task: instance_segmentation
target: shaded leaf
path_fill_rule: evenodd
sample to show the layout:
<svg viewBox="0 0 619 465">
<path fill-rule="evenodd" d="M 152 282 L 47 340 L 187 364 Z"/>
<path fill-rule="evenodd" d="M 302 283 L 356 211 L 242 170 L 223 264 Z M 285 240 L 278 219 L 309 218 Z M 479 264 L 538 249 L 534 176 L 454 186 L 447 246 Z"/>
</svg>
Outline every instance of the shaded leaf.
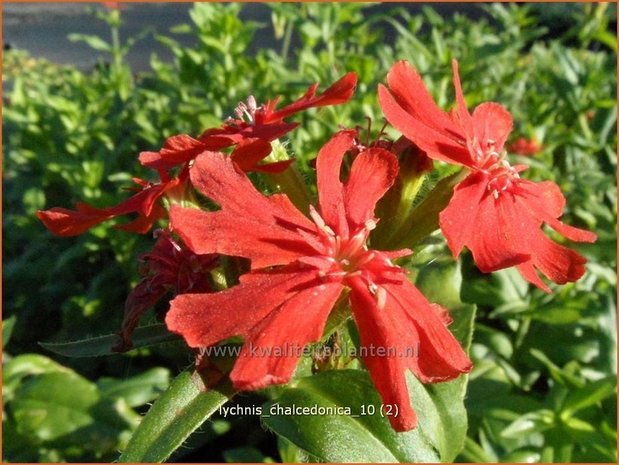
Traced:
<svg viewBox="0 0 619 465">
<path fill-rule="evenodd" d="M 189 371 L 185 371 L 174 380 L 167 391 L 161 395 L 148 412 L 137 429 L 120 457 L 118 462 L 161 462 L 165 460 L 205 421 L 233 396 L 233 391 L 228 385 L 203 391 L 199 379 L 195 379 Z"/>
<path fill-rule="evenodd" d="M 118 343 L 118 334 L 110 334 L 108 335 L 100 336 L 81 340 L 62 343 L 38 343 L 44 348 L 56 354 L 69 357 L 94 357 L 118 354 L 112 351 L 112 347 Z M 152 325 L 140 327 L 135 330 L 132 337 L 134 349 L 168 342 L 181 340 L 178 336 L 168 331 L 165 324 L 156 324 Z"/>
<path fill-rule="evenodd" d="M 16 316 L 14 315 L 2 321 L 2 348 L 3 350 L 9 341 L 16 322 Z"/>
<path fill-rule="evenodd" d="M 164 368 L 154 368 L 143 373 L 124 380 L 119 380 L 111 378 L 100 378 L 97 383 L 103 396 L 113 399 L 122 398 L 130 407 L 137 407 L 153 400 L 169 386 L 169 371 Z"/>
</svg>

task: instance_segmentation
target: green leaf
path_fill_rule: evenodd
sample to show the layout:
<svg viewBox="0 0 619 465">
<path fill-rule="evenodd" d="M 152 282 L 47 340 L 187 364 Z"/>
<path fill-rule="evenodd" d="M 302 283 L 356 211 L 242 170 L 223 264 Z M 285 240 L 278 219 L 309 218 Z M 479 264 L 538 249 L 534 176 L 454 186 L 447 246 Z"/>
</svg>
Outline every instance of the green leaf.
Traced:
<svg viewBox="0 0 619 465">
<path fill-rule="evenodd" d="M 15 392 L 15 399 L 11 404 L 11 410 L 21 434 L 33 435 L 40 440 L 45 441 L 54 440 L 89 425 L 94 421 L 89 411 L 100 399 L 95 385 L 75 374 L 69 373 L 47 373 L 28 380 Z"/>
<path fill-rule="evenodd" d="M 538 411 L 525 414 L 517 419 L 509 425 L 501 432 L 501 436 L 508 438 L 524 438 L 534 433 L 547 430 L 553 427 L 555 422 L 555 417 L 553 412 L 547 409 L 543 409 Z"/>
<path fill-rule="evenodd" d="M 204 391 L 200 379 L 186 370 L 178 376 L 172 383 L 169 389 L 158 398 L 144 418 L 132 437 L 119 459 L 120 462 L 160 462 L 165 460 L 206 420 L 233 396 L 233 391 L 228 384 Z"/>
<path fill-rule="evenodd" d="M 123 380 L 119 380 L 111 378 L 101 378 L 97 383 L 103 396 L 113 399 L 122 398 L 130 407 L 137 407 L 153 400 L 169 386 L 169 371 L 164 368 L 154 368 L 139 375 Z"/>
<path fill-rule="evenodd" d="M 118 352 L 112 352 L 112 348 L 118 341 L 119 336 L 116 334 L 111 334 L 76 341 L 61 343 L 38 343 L 44 348 L 56 354 L 69 357 L 94 357 L 112 355 L 118 354 Z M 169 332 L 164 324 L 155 324 L 153 325 L 139 327 L 135 330 L 132 337 L 133 343 L 133 349 L 179 340 L 178 336 Z"/>
<path fill-rule="evenodd" d="M 253 447 L 239 447 L 225 450 L 222 454 L 227 463 L 273 463 L 273 459 L 264 455 L 261 451 Z"/>
<path fill-rule="evenodd" d="M 463 348 L 468 353 L 471 347 L 476 309 L 475 305 L 465 304 L 461 301 L 460 296 L 462 285 L 462 276 L 459 262 L 437 260 L 429 266 L 425 266 L 419 273 L 415 283 L 419 290 L 432 302 L 436 302 L 448 308 L 453 320 L 449 328 Z M 441 460 L 446 461 L 452 461 L 464 446 L 467 427 L 467 414 L 463 401 L 466 391 L 468 380 L 468 375 L 464 375 L 450 382 L 432 384 L 425 386 L 415 380 L 419 397 L 424 389 L 429 392 L 440 418 L 434 422 L 433 426 L 442 425 L 434 434 L 440 443 Z M 411 395 L 411 402 L 415 405 L 415 396 Z"/>
<path fill-rule="evenodd" d="M 421 268 L 416 278 L 415 283 L 416 286 L 430 302 L 437 303 L 447 308 L 452 309 L 457 308 L 463 305 L 460 299 L 460 290 L 462 282 L 462 277 L 459 262 L 454 262 L 450 256 L 444 259 L 436 259 Z"/>
<path fill-rule="evenodd" d="M 67 373 L 71 370 L 63 366 L 44 356 L 36 354 L 22 354 L 12 359 L 5 364 L 2 369 L 2 378 L 3 384 L 2 388 L 3 396 L 3 403 L 12 397 L 14 391 L 20 383 L 23 378 L 40 374 L 49 373 Z"/>
<path fill-rule="evenodd" d="M 278 436 L 277 441 L 278 449 L 280 457 L 282 463 L 298 463 L 307 462 L 307 456 L 304 451 L 303 451 L 282 436 Z"/>
<path fill-rule="evenodd" d="M 17 357 L 3 367 L 3 413 L 3 424 L 10 433 L 12 445 L 4 452 L 9 461 L 20 461 L 26 458 L 38 461 L 50 460 L 57 461 L 66 461 L 77 456 L 93 461 L 110 459 L 137 425 L 139 415 L 130 408 L 124 400 L 104 397 L 96 385 L 69 369 L 60 365 L 45 357 L 34 354 L 25 354 Z"/>
<path fill-rule="evenodd" d="M 608 377 L 588 384 L 579 389 L 571 391 L 565 401 L 564 408 L 561 417 L 568 417 L 578 411 L 595 405 L 615 393 L 616 387 L 616 377 Z"/>
<path fill-rule="evenodd" d="M 468 375 L 462 375 L 456 379 L 450 382 L 423 385 L 411 376 L 409 380 L 409 391 L 411 395 L 411 402 L 420 417 L 420 424 L 424 413 L 434 421 L 427 421 L 426 427 L 438 445 L 441 460 L 445 462 L 452 462 L 464 446 L 468 422 L 464 401 L 468 380 Z M 464 305 L 449 311 L 453 321 L 449 328 L 468 354 L 471 345 L 476 307 L 472 305 Z M 427 392 L 423 407 L 419 404 L 419 399 L 424 399 L 424 392 Z"/>
<path fill-rule="evenodd" d="M 422 433 L 422 425 L 416 430 L 405 433 L 395 433 L 386 418 L 381 417 L 380 412 L 381 401 L 367 373 L 359 370 L 343 370 L 326 372 L 299 380 L 294 386 L 288 387 L 276 401 L 267 402 L 263 407 L 262 419 L 267 426 L 274 431 L 321 461 L 332 462 L 437 462 L 439 457 L 429 438 Z M 304 415 L 293 415 L 283 409 L 293 406 L 311 408 L 317 407 L 331 408 L 338 407 L 342 413 L 349 409 L 352 415 L 322 415 L 317 413 Z"/>
<path fill-rule="evenodd" d="M 93 49 L 99 51 L 107 52 L 111 52 L 111 46 L 106 42 L 98 36 L 92 35 L 72 33 L 68 35 L 68 39 L 73 42 L 83 42 Z"/>
<path fill-rule="evenodd" d="M 16 322 L 16 316 L 14 315 L 2 321 L 2 348 L 3 350 L 9 341 Z"/>
</svg>

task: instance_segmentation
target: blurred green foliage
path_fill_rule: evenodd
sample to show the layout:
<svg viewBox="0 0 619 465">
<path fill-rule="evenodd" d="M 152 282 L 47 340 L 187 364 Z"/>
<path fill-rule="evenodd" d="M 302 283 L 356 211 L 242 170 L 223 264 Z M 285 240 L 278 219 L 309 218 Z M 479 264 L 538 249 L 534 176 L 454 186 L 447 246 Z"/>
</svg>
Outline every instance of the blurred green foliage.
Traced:
<svg viewBox="0 0 619 465">
<path fill-rule="evenodd" d="M 550 296 L 530 287 L 513 269 L 482 276 L 467 257 L 461 260 L 463 283 L 460 299 L 479 307 L 471 355 L 475 364 L 465 401 L 469 417 L 468 437 L 459 461 L 616 461 L 616 38 L 610 23 L 616 15 L 615 4 L 510 5 L 491 3 L 477 20 L 460 15 L 444 18 L 428 7 L 419 15 L 394 5 L 388 13 L 369 4 L 270 4 L 272 25 L 239 20 L 240 4 L 195 4 L 189 22 L 157 37 L 175 57 L 170 64 L 152 55 L 152 71 L 134 77 L 124 59 L 132 42 L 73 35 L 110 56 L 89 73 L 31 58 L 23 51 L 3 53 L 3 288 L 4 323 L 3 407 L 4 461 L 78 461 L 113 460 L 126 443 L 143 410 L 168 384 L 168 367 L 181 368 L 191 363 L 184 351 L 172 345 L 105 359 L 56 361 L 39 354 L 38 341 L 64 341 L 114 332 L 120 323 L 124 299 L 137 278 L 136 256 L 150 246 L 149 238 L 130 235 L 103 225 L 78 238 L 55 239 L 33 215 L 37 209 L 72 205 L 80 199 L 101 207 L 121 200 L 132 176 L 149 177 L 137 164 L 137 153 L 158 148 L 166 137 L 183 131 L 196 135 L 230 115 L 238 102 L 253 94 L 260 103 L 281 94 L 283 102 L 299 96 L 314 80 L 327 85 L 349 70 L 359 73 L 358 93 L 350 104 L 299 116 L 301 127 L 290 135 L 288 144 L 305 176 L 313 178 L 308 162 L 338 126 L 366 125 L 365 116 L 373 118 L 372 134 L 377 135 L 383 120 L 376 99 L 376 87 L 396 59 L 407 59 L 418 68 L 438 104 L 447 107 L 453 100 L 450 59 L 458 58 L 465 92 L 469 106 L 488 99 L 500 102 L 512 112 L 516 125 L 513 136 L 535 137 L 544 147 L 540 154 L 520 160 L 531 167 L 524 175 L 535 180 L 550 179 L 558 183 L 567 197 L 566 222 L 593 230 L 600 236 L 596 244 L 577 246 L 589 260 L 587 273 L 580 282 L 556 288 Z M 198 448 L 227 432 L 254 430 L 243 444 L 220 443 L 215 460 L 256 460 L 277 455 L 275 441 L 254 424 L 241 421 L 213 433 L 190 438 L 188 446 Z M 448 257 L 438 235 L 416 253 L 421 276 L 424 272 L 423 257 Z M 272 29 L 277 46 L 248 54 L 254 35 Z M 114 30 L 122 19 L 122 12 L 100 10 L 96 14 Z M 281 457 L 304 457 L 284 439 L 278 441 Z M 192 47 L 181 46 L 173 37 L 186 33 L 197 39 Z"/>
</svg>

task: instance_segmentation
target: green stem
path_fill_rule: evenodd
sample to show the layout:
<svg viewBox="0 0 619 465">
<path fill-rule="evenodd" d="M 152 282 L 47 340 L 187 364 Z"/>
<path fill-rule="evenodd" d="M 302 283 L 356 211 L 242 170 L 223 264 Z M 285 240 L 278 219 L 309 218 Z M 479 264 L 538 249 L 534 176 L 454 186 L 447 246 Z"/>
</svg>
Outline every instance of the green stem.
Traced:
<svg viewBox="0 0 619 465">
<path fill-rule="evenodd" d="M 312 203 L 312 198 L 303 177 L 295 164 L 291 164 L 283 173 L 268 173 L 265 177 L 269 188 L 274 192 L 286 194 L 295 206 L 304 213 L 309 213 L 309 207 Z M 289 155 L 283 145 L 278 141 L 274 141 L 272 144 L 273 149 L 271 153 L 264 161 L 273 162 L 284 161 L 290 159 Z"/>
<path fill-rule="evenodd" d="M 118 21 L 111 21 L 110 24 L 111 31 L 112 49 L 112 55 L 114 70 L 115 73 L 119 73 L 122 66 L 122 54 L 120 42 L 119 27 Z M 117 11 L 113 11 L 112 14 L 118 13 Z"/>
<path fill-rule="evenodd" d="M 569 463 L 572 459 L 573 443 L 569 442 L 564 442 L 559 448 L 557 452 L 556 461 L 562 463 Z"/>
<path fill-rule="evenodd" d="M 531 319 L 530 317 L 523 317 L 520 323 L 516 333 L 515 342 L 514 346 L 517 348 L 521 346 L 529 330 Z"/>
<path fill-rule="evenodd" d="M 382 248 L 387 247 L 393 240 L 393 236 L 407 224 L 410 215 L 412 207 L 426 177 L 424 173 L 413 173 L 409 176 L 400 176 L 398 179 L 398 184 L 391 189 L 380 203 L 378 207 L 378 215 L 381 220 L 378 225 L 378 227 L 372 236 L 372 243 L 374 247 Z M 402 172 L 406 163 L 406 159 L 402 162 L 401 169 Z"/>
<path fill-rule="evenodd" d="M 293 21 L 289 20 L 286 26 L 282 44 L 281 56 L 284 63 L 286 63 L 288 57 L 291 40 L 294 25 Z"/>
<path fill-rule="evenodd" d="M 304 213 L 309 213 L 309 207 L 312 203 L 311 197 L 305 183 L 303 177 L 295 165 L 291 165 L 286 171 L 279 173 L 271 173 L 267 175 L 266 180 L 269 187 L 273 192 L 285 193 L 295 206 Z"/>
<path fill-rule="evenodd" d="M 407 217 L 389 238 L 388 247 L 395 249 L 408 247 L 429 235 L 439 227 L 439 215 L 441 211 L 445 209 L 452 197 L 454 187 L 461 182 L 468 173 L 468 170 L 462 169 L 461 171 L 440 180 L 435 187 L 413 211 Z"/>
</svg>

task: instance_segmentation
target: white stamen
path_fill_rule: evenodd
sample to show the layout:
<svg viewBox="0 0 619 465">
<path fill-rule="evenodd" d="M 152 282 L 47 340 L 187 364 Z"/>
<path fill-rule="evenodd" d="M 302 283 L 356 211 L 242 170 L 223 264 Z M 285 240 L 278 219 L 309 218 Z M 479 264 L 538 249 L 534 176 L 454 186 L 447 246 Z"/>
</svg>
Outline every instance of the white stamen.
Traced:
<svg viewBox="0 0 619 465">
<path fill-rule="evenodd" d="M 370 231 L 374 230 L 375 229 L 377 225 L 377 221 L 374 219 L 367 219 L 364 225 L 367 230 Z"/>
<path fill-rule="evenodd" d="M 319 229 L 320 230 L 326 233 L 330 236 L 335 237 L 335 233 L 325 222 L 313 205 L 310 205 L 310 215 L 312 219 Z"/>
<path fill-rule="evenodd" d="M 251 114 L 255 113 L 257 106 L 255 98 L 253 95 L 250 95 L 247 100 L 248 105 L 248 109 Z"/>
<path fill-rule="evenodd" d="M 377 304 L 378 308 L 381 310 L 385 307 L 387 299 L 387 294 L 386 290 L 382 287 L 378 287 L 377 294 L 376 292 Z"/>
</svg>

